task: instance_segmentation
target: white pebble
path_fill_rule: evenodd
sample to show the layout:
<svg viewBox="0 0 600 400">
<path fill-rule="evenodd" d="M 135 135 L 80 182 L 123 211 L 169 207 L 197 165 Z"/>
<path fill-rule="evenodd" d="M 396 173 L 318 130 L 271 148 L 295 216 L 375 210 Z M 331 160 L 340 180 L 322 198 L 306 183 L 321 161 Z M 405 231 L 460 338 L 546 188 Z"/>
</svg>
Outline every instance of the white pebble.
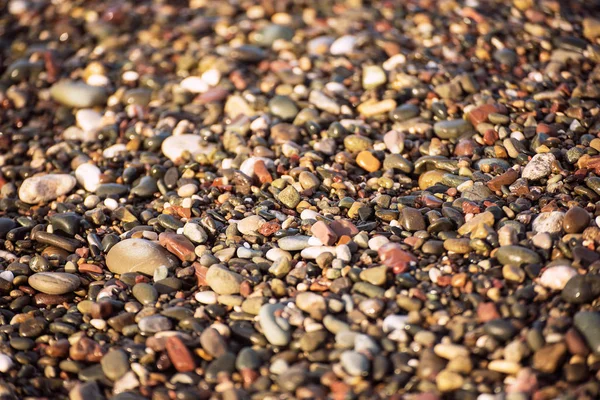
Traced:
<svg viewBox="0 0 600 400">
<path fill-rule="evenodd" d="M 216 86 L 219 82 L 221 79 L 221 74 L 219 70 L 214 68 L 208 70 L 203 73 L 201 77 L 204 82 L 211 86 Z"/>
<path fill-rule="evenodd" d="M 103 152 L 103 157 L 106 158 L 112 158 L 116 156 L 121 153 L 127 152 L 127 149 L 125 144 L 116 144 L 106 148 Z"/>
<path fill-rule="evenodd" d="M 101 170 L 96 166 L 89 163 L 85 163 L 78 166 L 75 172 L 76 178 L 79 184 L 84 187 L 85 190 L 91 192 L 95 192 L 100 184 Z"/>
<path fill-rule="evenodd" d="M 4 271 L 0 272 L 0 278 L 4 279 L 5 281 L 12 282 L 14 278 L 14 276 L 13 272 L 9 271 Z"/>
<path fill-rule="evenodd" d="M 345 262 L 350 262 L 351 260 L 352 255 L 350 249 L 347 245 L 343 244 L 336 247 L 336 256 L 337 258 L 342 260 Z"/>
<path fill-rule="evenodd" d="M 218 297 L 216 293 L 212 291 L 202 291 L 204 292 L 200 292 L 196 293 L 195 298 L 199 303 L 206 304 L 216 304 L 217 302 L 217 297 Z"/>
<path fill-rule="evenodd" d="M 114 199 L 110 198 L 106 198 L 108 199 L 105 199 L 104 204 L 109 210 L 114 211 L 119 206 L 118 202 Z"/>
<path fill-rule="evenodd" d="M 75 116 L 76 120 L 78 126 L 85 131 L 94 131 L 102 126 L 102 115 L 98 112 L 94 110 L 90 109 L 82 109 L 77 111 Z"/>
<path fill-rule="evenodd" d="M 0 354 L 0 372 L 5 373 L 7 372 L 13 367 L 14 363 L 13 361 L 8 355 L 4 354 Z"/>
<path fill-rule="evenodd" d="M 303 220 L 316 220 L 317 218 L 320 214 L 317 212 L 313 210 L 309 209 L 306 209 L 301 212 L 300 217 Z"/>
<path fill-rule="evenodd" d="M 101 319 L 91 319 L 90 322 L 91 325 L 95 328 L 99 330 L 103 330 L 106 328 L 107 324 L 107 323 L 105 320 Z"/>
<path fill-rule="evenodd" d="M 370 249 L 376 251 L 381 247 L 386 244 L 390 242 L 388 238 L 384 236 L 378 235 L 379 236 L 375 236 L 368 241 L 368 245 Z"/>
<path fill-rule="evenodd" d="M 192 93 L 203 93 L 209 90 L 209 85 L 200 77 L 195 76 L 191 76 L 186 78 L 180 83 L 180 87 Z"/>
</svg>

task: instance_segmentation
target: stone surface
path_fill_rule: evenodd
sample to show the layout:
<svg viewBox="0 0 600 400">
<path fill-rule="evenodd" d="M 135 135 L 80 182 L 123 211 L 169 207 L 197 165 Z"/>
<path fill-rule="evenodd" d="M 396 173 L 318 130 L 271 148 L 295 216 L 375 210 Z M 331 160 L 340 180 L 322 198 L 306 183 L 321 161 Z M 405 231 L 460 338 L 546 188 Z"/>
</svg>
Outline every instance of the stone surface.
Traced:
<svg viewBox="0 0 600 400">
<path fill-rule="evenodd" d="M 37 176 L 25 179 L 19 189 L 19 199 L 24 202 L 30 204 L 45 203 L 55 199 L 68 193 L 75 187 L 77 181 L 73 176 L 65 174 L 49 174 L 47 175 Z"/>
<path fill-rule="evenodd" d="M 165 266 L 168 268 L 173 268 L 179 264 L 176 258 L 156 243 L 142 239 L 125 239 L 111 248 L 106 257 L 106 262 L 107 266 L 112 273 L 123 274 L 127 272 L 140 272 L 152 276 L 155 270 L 161 266 Z"/>
<path fill-rule="evenodd" d="M 68 273 L 54 272 L 38 272 L 29 277 L 28 282 L 31 287 L 43 293 L 55 295 L 58 295 L 72 292 L 78 288 L 81 283 L 79 277 L 76 275 Z"/>
</svg>

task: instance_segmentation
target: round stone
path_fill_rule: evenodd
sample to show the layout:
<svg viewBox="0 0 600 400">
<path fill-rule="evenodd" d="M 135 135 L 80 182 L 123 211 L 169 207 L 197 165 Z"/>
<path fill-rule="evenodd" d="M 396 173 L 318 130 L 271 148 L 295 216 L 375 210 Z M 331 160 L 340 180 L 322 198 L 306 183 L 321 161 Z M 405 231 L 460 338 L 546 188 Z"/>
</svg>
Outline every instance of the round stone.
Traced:
<svg viewBox="0 0 600 400">
<path fill-rule="evenodd" d="M 76 178 L 67 174 L 49 174 L 47 175 L 31 177 L 24 180 L 19 189 L 19 199 L 24 202 L 29 204 L 46 203 L 70 192 L 76 185 Z"/>
<path fill-rule="evenodd" d="M 128 356 L 124 351 L 120 350 L 111 350 L 104 355 L 100 362 L 104 375 L 111 380 L 114 381 L 118 380 L 128 372 L 130 368 Z"/>
<path fill-rule="evenodd" d="M 100 184 L 101 170 L 96 166 L 92 164 L 88 163 L 83 163 L 76 168 L 75 175 L 77 180 L 80 185 L 87 191 L 94 193 L 97 189 Z"/>
<path fill-rule="evenodd" d="M 563 227 L 566 233 L 578 233 L 582 232 L 586 228 L 587 228 L 591 220 L 590 215 L 585 209 L 576 206 L 568 210 L 565 215 L 563 221 Z"/>
<path fill-rule="evenodd" d="M 215 264 L 209 268 L 206 274 L 206 281 L 213 291 L 221 295 L 225 295 L 236 294 L 240 292 L 240 286 L 244 279 L 241 275 L 224 267 L 223 265 Z"/>
<path fill-rule="evenodd" d="M 41 272 L 33 274 L 29 277 L 28 282 L 31 287 L 43 293 L 54 295 L 59 295 L 72 292 L 78 288 L 81 283 L 79 277 L 76 275 L 68 273 L 56 272 Z"/>
<path fill-rule="evenodd" d="M 112 247 L 106 257 L 106 263 L 110 271 L 117 274 L 123 274 L 129 272 L 138 272 L 153 276 L 154 271 L 161 266 L 165 266 L 169 269 L 179 265 L 178 260 L 170 253 L 154 242 L 142 239 L 131 238 L 123 240 Z"/>
</svg>

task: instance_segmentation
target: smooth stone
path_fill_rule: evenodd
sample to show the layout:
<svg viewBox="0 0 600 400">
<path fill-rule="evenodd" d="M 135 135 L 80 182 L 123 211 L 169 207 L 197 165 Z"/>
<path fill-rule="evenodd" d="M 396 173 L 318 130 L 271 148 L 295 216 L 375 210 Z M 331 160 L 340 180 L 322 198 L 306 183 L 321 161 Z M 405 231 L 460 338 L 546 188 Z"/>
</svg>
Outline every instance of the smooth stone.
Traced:
<svg viewBox="0 0 600 400">
<path fill-rule="evenodd" d="M 473 127 L 469 121 L 462 119 L 458 119 L 454 120 L 450 120 L 440 121 L 434 124 L 433 128 L 436 135 L 441 139 L 454 139 L 459 137 L 469 132 L 473 132 Z"/>
<path fill-rule="evenodd" d="M 587 228 L 591 220 L 590 215 L 585 209 L 576 206 L 568 210 L 565 215 L 563 221 L 563 227 L 566 233 L 578 233 L 582 232 L 586 228 Z"/>
<path fill-rule="evenodd" d="M 523 170 L 521 176 L 526 179 L 530 181 L 535 181 L 548 176 L 551 172 L 553 163 L 557 162 L 555 156 L 551 153 L 545 153 L 541 154 L 536 154 L 528 163 Z"/>
<path fill-rule="evenodd" d="M 111 350 L 103 356 L 100 362 L 104 375 L 112 381 L 116 381 L 122 377 L 130 370 L 129 359 L 126 353 L 122 350 L 114 349 L 116 350 Z"/>
<path fill-rule="evenodd" d="M 27 283 L 33 288 L 43 293 L 54 295 L 59 295 L 72 292 L 80 286 L 81 282 L 78 276 L 70 273 L 54 272 L 39 272 L 30 276 Z"/>
<path fill-rule="evenodd" d="M 279 239 L 277 243 L 280 249 L 287 251 L 300 251 L 309 247 L 309 242 L 310 236 L 298 235 L 296 236 L 289 236 Z"/>
<path fill-rule="evenodd" d="M 208 328 L 203 331 L 200 337 L 200 343 L 202 347 L 207 353 L 216 358 L 223 356 L 228 350 L 228 346 L 226 341 L 216 329 L 212 328 Z"/>
<path fill-rule="evenodd" d="M 298 113 L 298 108 L 293 100 L 286 96 L 277 95 L 270 100 L 268 104 L 270 113 L 279 118 L 283 120 L 290 120 L 294 118 Z"/>
<path fill-rule="evenodd" d="M 484 324 L 483 328 L 486 333 L 494 337 L 503 341 L 507 341 L 513 338 L 518 332 L 517 328 L 508 320 L 500 319 L 495 319 Z"/>
<path fill-rule="evenodd" d="M 244 280 L 244 277 L 237 273 L 230 270 L 219 264 L 213 264 L 208 270 L 205 278 L 208 284 L 215 293 L 222 295 L 227 295 L 240 293 L 240 288 L 241 284 Z"/>
<path fill-rule="evenodd" d="M 179 265 L 177 258 L 163 248 L 157 243 L 142 239 L 130 238 L 132 239 L 126 239 L 118 243 L 111 248 L 106 257 L 106 264 L 110 271 L 117 274 L 123 274 L 129 272 L 138 272 L 153 276 L 155 270 L 162 265 L 168 268 L 172 268 Z"/>
<path fill-rule="evenodd" d="M 258 161 L 262 161 L 268 169 L 274 167 L 274 163 L 271 159 L 264 157 L 250 157 L 245 160 L 241 164 L 239 169 L 246 175 L 252 179 L 256 174 L 255 170 L 255 166 Z"/>
<path fill-rule="evenodd" d="M 570 279 L 577 275 L 578 275 L 577 271 L 573 268 L 565 266 L 554 266 L 545 270 L 542 274 L 539 280 L 540 284 L 545 287 L 554 290 L 563 290 L 566 285 Z"/>
<path fill-rule="evenodd" d="M 342 366 L 347 373 L 352 376 L 366 376 L 369 374 L 370 364 L 368 358 L 364 355 L 355 351 L 344 351 L 340 357 L 340 362 Z"/>
<path fill-rule="evenodd" d="M 88 163 L 84 163 L 79 165 L 75 171 L 75 176 L 79 184 L 87 191 L 94 193 L 97 189 L 100 184 L 101 171 L 96 165 Z"/>
<path fill-rule="evenodd" d="M 92 131 L 97 129 L 101 127 L 102 121 L 102 115 L 98 112 L 94 110 L 90 109 L 82 109 L 77 111 L 75 116 L 76 120 L 78 126 L 85 131 Z"/>
<path fill-rule="evenodd" d="M 563 223 L 565 216 L 564 212 L 556 211 L 550 212 L 544 212 L 539 214 L 533 222 L 532 227 L 533 231 L 537 233 L 547 233 L 552 234 L 561 232 L 563 227 Z"/>
<path fill-rule="evenodd" d="M 141 304 L 146 305 L 150 305 L 155 303 L 158 299 L 158 293 L 154 286 L 150 284 L 146 283 L 139 283 L 134 285 L 132 289 L 132 294 Z"/>
<path fill-rule="evenodd" d="M 280 317 L 276 317 L 274 314 L 285 307 L 281 304 L 264 304 L 261 308 L 258 317 L 264 335 L 270 344 L 277 346 L 286 346 L 291 340 L 290 326 L 287 321 Z"/>
<path fill-rule="evenodd" d="M 244 235 L 256 236 L 258 231 L 262 225 L 266 222 L 265 219 L 257 215 L 251 215 L 237 222 L 237 227 L 238 231 Z"/>
<path fill-rule="evenodd" d="M 30 204 L 44 203 L 55 199 L 70 192 L 75 186 L 77 182 L 76 178 L 67 174 L 49 174 L 47 175 L 31 177 L 24 180 L 19 189 L 19 199 L 24 202 Z"/>
<path fill-rule="evenodd" d="M 209 154 L 217 147 L 210 143 L 203 146 L 200 135 L 187 134 L 182 135 L 169 136 L 162 142 L 161 149 L 164 155 L 172 161 L 177 162 L 181 160 L 184 153 L 190 153 L 192 157 L 198 154 Z"/>
<path fill-rule="evenodd" d="M 143 176 L 140 180 L 136 186 L 131 189 L 131 194 L 135 195 L 139 197 L 151 197 L 159 191 L 156 180 L 149 176 Z"/>
<path fill-rule="evenodd" d="M 198 224 L 190 222 L 187 222 L 183 228 L 183 235 L 193 242 L 200 244 L 205 243 L 208 239 L 208 235 L 206 231 Z"/>
<path fill-rule="evenodd" d="M 419 210 L 411 207 L 404 207 L 400 212 L 399 222 L 402 227 L 407 230 L 412 232 L 426 229 L 426 225 L 424 216 Z"/>
<path fill-rule="evenodd" d="M 14 366 L 14 362 L 13 361 L 8 355 L 4 354 L 0 354 L 0 372 L 3 373 L 7 373 Z"/>
<path fill-rule="evenodd" d="M 61 231 L 71 236 L 73 236 L 78 233 L 80 227 L 80 223 L 82 218 L 79 214 L 72 212 L 66 212 L 52 215 L 49 219 L 54 231 Z"/>
<path fill-rule="evenodd" d="M 540 256 L 534 251 L 524 247 L 512 245 L 499 247 L 495 255 L 499 262 L 503 265 L 511 265 L 520 266 L 526 264 L 537 264 L 541 262 Z"/>
<path fill-rule="evenodd" d="M 335 40 L 331 45 L 329 49 L 330 53 L 335 56 L 336 55 L 346 55 L 349 53 L 353 52 L 358 41 L 358 37 L 351 35 L 344 35 Z"/>
<path fill-rule="evenodd" d="M 69 107 L 80 108 L 89 108 L 106 104 L 107 98 L 107 94 L 104 88 L 90 85 L 80 82 L 67 81 L 65 80 L 54 84 L 50 89 L 50 94 L 53 99 L 62 104 Z"/>
<path fill-rule="evenodd" d="M 600 335 L 597 334 L 600 332 L 600 313 L 592 311 L 579 311 L 574 318 L 574 324 L 577 329 L 583 336 L 586 340 L 589 347 L 594 353 L 599 354 L 600 352 Z"/>
<path fill-rule="evenodd" d="M 597 275 L 575 275 L 565 285 L 561 293 L 561 298 L 565 301 L 572 304 L 582 304 L 590 302 L 600 295 L 600 277 Z"/>
<path fill-rule="evenodd" d="M 146 317 L 141 318 L 138 323 L 138 326 L 141 331 L 145 333 L 156 333 L 164 331 L 172 330 L 172 325 L 171 321 L 167 317 L 160 315 L 151 315 Z"/>
<path fill-rule="evenodd" d="M 269 24 L 257 32 L 255 34 L 254 38 L 257 44 L 261 46 L 267 47 L 271 47 L 276 40 L 291 41 L 294 36 L 294 30 L 287 26 L 276 24 Z"/>
<path fill-rule="evenodd" d="M 0 218 L 0 238 L 4 238 L 8 232 L 17 226 L 16 222 L 9 218 L 1 217 Z"/>
<path fill-rule="evenodd" d="M 301 310 L 310 314 L 314 318 L 318 320 L 322 319 L 327 310 L 327 306 L 324 297 L 318 294 L 310 292 L 302 292 L 298 293 L 295 299 L 297 307 Z"/>
</svg>

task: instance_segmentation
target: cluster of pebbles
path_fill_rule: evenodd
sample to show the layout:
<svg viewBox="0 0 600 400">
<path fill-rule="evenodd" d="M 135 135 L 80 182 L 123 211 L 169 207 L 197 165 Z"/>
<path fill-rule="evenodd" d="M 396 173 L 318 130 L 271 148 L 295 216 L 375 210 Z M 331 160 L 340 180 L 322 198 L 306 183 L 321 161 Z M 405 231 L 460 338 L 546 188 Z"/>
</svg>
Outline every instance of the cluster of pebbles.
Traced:
<svg viewBox="0 0 600 400">
<path fill-rule="evenodd" d="M 523 0 L 291 1 L 132 1 L 128 2 L 0 0 L 0 251 L 0 399 L 96 400 L 279 399 L 535 400 L 600 398 L 600 88 L 600 16 L 598 1 Z"/>
</svg>

